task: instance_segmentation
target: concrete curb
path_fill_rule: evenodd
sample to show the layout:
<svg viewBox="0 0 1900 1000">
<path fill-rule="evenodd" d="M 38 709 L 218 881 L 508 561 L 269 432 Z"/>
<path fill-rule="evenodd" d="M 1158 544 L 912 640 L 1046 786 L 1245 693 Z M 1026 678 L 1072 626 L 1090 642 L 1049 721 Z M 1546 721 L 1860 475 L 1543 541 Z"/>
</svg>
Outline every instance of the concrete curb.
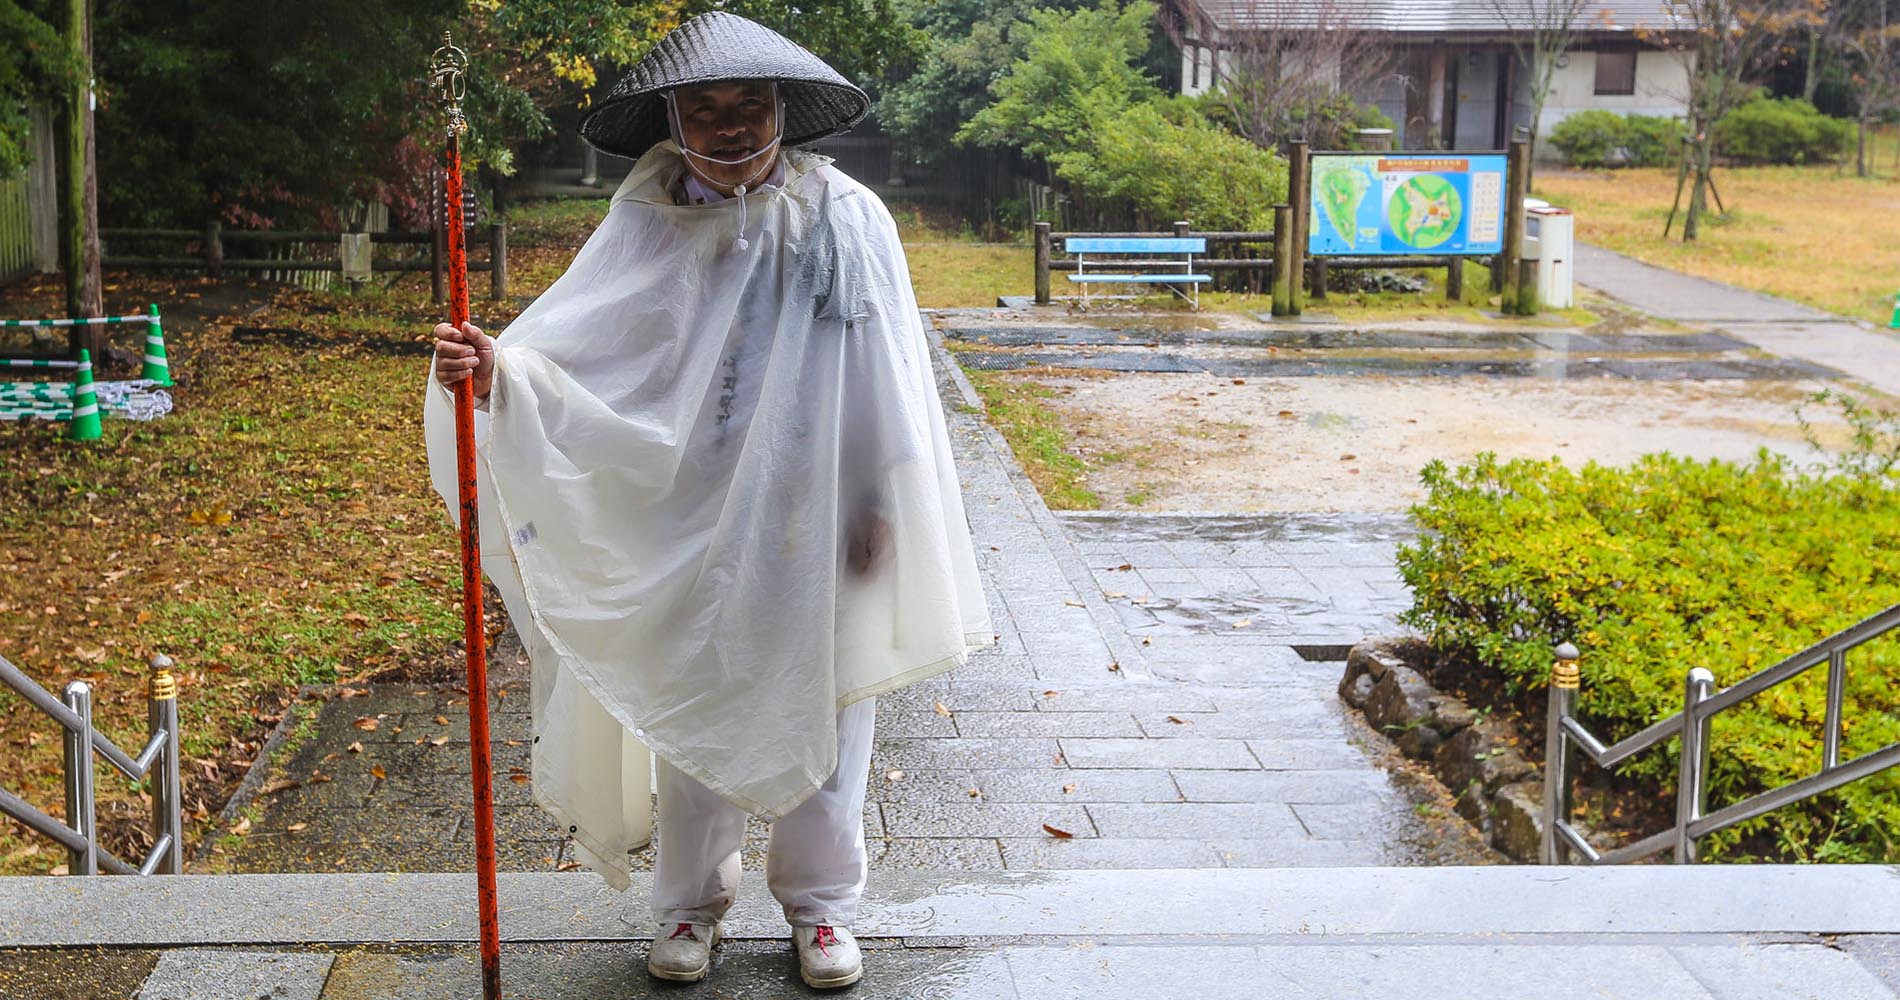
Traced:
<svg viewBox="0 0 1900 1000">
<path fill-rule="evenodd" d="M 1475 867 L 1090 871 L 983 874 L 934 872 L 876 877 L 855 926 L 860 937 L 955 943 L 968 938 L 1070 937 L 1152 939 L 1166 928 L 1197 937 L 1334 940 L 1343 935 L 1474 937 L 1505 935 L 1900 934 L 1900 866 L 1784 866 Z M 457 943 L 475 940 L 473 879 L 466 874 L 168 876 L 149 878 L 22 877 L 0 880 L 0 948 L 411 943 Z M 650 876 L 636 873 L 631 891 L 617 896 L 591 873 L 504 873 L 501 879 L 503 937 L 512 942 L 626 940 L 650 934 L 645 908 Z M 728 915 L 728 937 L 783 938 L 783 915 L 767 893 L 754 892 Z"/>
<path fill-rule="evenodd" d="M 1028 510 L 1064 577 L 1078 596 L 1119 666 L 1123 678 L 1135 681 L 1153 680 L 1138 645 L 1130 638 L 1113 609 L 1109 607 L 1092 573 L 1074 548 L 1054 512 L 1049 509 L 1015 457 L 1005 437 L 985 419 L 974 420 L 986 443 L 1005 469 L 1013 487 Z M 985 406 L 954 356 L 946 349 L 940 332 L 925 317 L 925 327 L 937 367 L 953 381 L 965 405 L 982 414 Z"/>
</svg>

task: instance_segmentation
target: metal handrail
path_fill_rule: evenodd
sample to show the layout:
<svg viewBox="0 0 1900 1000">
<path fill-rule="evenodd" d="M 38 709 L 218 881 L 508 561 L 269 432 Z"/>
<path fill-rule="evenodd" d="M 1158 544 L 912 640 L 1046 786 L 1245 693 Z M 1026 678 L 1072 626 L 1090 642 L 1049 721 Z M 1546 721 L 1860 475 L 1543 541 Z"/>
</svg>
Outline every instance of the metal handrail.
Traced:
<svg viewBox="0 0 1900 1000">
<path fill-rule="evenodd" d="M 1900 764 L 1900 741 L 1842 763 L 1840 757 L 1847 652 L 1900 627 L 1900 604 L 1896 604 L 1716 693 L 1714 675 L 1702 666 L 1691 669 L 1685 678 L 1683 710 L 1607 747 L 1574 717 L 1580 684 L 1579 651 L 1568 642 L 1557 647 L 1549 691 L 1541 861 L 1545 864 L 1564 863 L 1572 854 L 1591 864 L 1627 863 L 1670 852 L 1675 863 L 1695 863 L 1699 838 Z M 1818 772 L 1706 813 L 1711 727 L 1714 716 L 1824 663 L 1828 670 L 1821 768 Z M 1675 825 L 1609 852 L 1598 852 L 1571 822 L 1572 803 L 1569 789 L 1573 748 L 1599 766 L 1610 767 L 1675 737 L 1681 740 Z"/>
<path fill-rule="evenodd" d="M 170 658 L 160 655 L 152 658 L 148 692 L 149 741 L 135 759 L 92 726 L 92 685 L 78 680 L 67 683 L 59 700 L 15 666 L 0 656 L 0 681 L 63 728 L 67 821 L 62 823 L 5 789 L 0 789 L 0 811 L 64 846 L 69 853 L 69 874 L 97 875 L 101 866 L 119 874 L 183 874 L 182 804 L 176 695 L 177 683 Z M 152 797 L 154 845 L 146 857 L 134 866 L 98 844 L 93 754 L 97 753 L 133 781 L 155 775 Z"/>
</svg>

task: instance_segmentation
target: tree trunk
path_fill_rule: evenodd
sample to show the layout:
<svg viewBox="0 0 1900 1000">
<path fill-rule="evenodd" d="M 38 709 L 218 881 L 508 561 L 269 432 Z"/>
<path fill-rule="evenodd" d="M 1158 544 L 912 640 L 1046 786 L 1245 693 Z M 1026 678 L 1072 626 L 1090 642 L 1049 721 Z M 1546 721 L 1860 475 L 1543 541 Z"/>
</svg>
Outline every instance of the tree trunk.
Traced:
<svg viewBox="0 0 1900 1000">
<path fill-rule="evenodd" d="M 1863 106 L 1857 118 L 1857 152 L 1856 156 L 1857 176 L 1864 178 L 1868 176 L 1868 168 L 1866 155 L 1868 123 L 1868 117 L 1865 107 L 1865 102 L 1862 102 Z"/>
<path fill-rule="evenodd" d="M 1822 56 L 1821 37 L 1820 31 L 1811 29 L 1808 34 L 1808 47 L 1805 61 L 1802 99 L 1811 105 L 1821 76 L 1818 63 Z"/>
<path fill-rule="evenodd" d="M 1693 183 L 1689 206 L 1683 229 L 1683 240 L 1690 243 L 1698 238 L 1700 217 L 1706 208 L 1706 197 L 1712 164 L 1712 139 L 1705 130 L 1696 144 Z"/>
</svg>

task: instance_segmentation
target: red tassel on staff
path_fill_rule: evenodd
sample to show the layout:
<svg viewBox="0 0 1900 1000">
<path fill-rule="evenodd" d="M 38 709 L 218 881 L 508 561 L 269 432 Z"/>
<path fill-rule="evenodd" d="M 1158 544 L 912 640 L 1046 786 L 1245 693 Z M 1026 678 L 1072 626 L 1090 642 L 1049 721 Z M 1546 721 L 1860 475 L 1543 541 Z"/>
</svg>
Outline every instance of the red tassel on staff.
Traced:
<svg viewBox="0 0 1900 1000">
<path fill-rule="evenodd" d="M 501 1000 L 499 934 L 491 760 L 486 675 L 486 643 L 479 547 L 472 377 L 458 381 L 454 390 L 462 585 L 474 812 L 481 963 L 484 1000 Z M 447 234 L 450 322 L 458 331 L 469 321 L 469 309 L 459 139 L 468 127 L 460 107 L 468 62 L 465 53 L 451 44 L 449 32 L 444 31 L 443 45 L 432 57 L 431 74 L 447 117 L 444 218 Z"/>
</svg>

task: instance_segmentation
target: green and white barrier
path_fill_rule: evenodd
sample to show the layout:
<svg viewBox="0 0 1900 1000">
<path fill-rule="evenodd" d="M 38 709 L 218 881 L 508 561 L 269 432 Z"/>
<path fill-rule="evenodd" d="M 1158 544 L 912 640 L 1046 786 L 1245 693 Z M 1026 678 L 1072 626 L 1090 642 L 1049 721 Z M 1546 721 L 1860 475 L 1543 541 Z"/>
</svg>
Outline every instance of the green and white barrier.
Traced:
<svg viewBox="0 0 1900 1000">
<path fill-rule="evenodd" d="M 174 384 L 169 372 L 168 356 L 164 346 L 163 333 L 158 306 L 154 303 L 149 306 L 147 313 L 122 316 L 36 320 L 0 320 L 0 328 L 29 328 L 146 323 L 147 330 L 142 358 L 141 379 L 167 388 Z M 77 363 L 62 359 L 3 359 L 0 363 L 8 367 L 49 368 L 75 368 Z"/>
</svg>

